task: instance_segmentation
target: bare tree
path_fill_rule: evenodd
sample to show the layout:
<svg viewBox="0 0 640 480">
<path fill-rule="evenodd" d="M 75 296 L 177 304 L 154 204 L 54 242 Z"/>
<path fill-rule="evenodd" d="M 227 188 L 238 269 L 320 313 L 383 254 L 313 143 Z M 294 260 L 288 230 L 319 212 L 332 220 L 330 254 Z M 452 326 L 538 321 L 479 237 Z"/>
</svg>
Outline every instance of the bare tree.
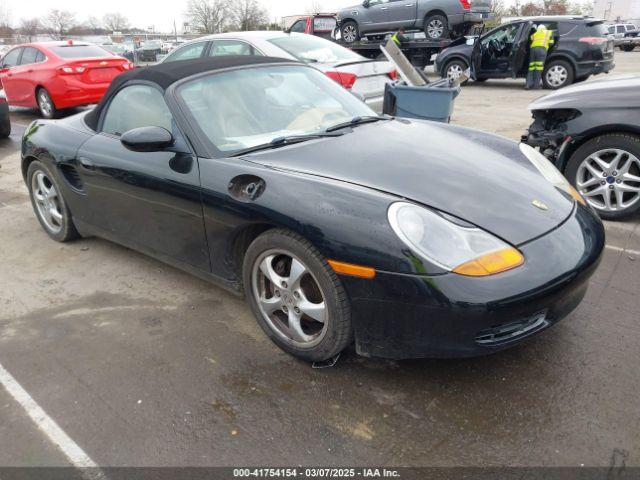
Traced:
<svg viewBox="0 0 640 480">
<path fill-rule="evenodd" d="M 222 31 L 228 20 L 230 0 L 189 0 L 187 4 L 187 9 L 184 16 L 188 19 L 190 26 L 200 33 L 218 33 Z"/>
<path fill-rule="evenodd" d="M 6 0 L 0 0 L 0 28 L 4 29 L 8 29 L 10 28 L 12 16 L 10 7 L 7 4 Z"/>
<path fill-rule="evenodd" d="M 62 39 L 65 35 L 75 24 L 75 17 L 72 12 L 64 10 L 52 9 L 43 20 L 43 24 L 46 30 L 53 36 L 58 39 Z"/>
<path fill-rule="evenodd" d="M 258 1 L 259 0 L 235 0 L 231 7 L 231 12 L 236 28 L 242 31 L 256 30 L 262 25 L 268 23 L 268 15 L 266 11 Z"/>
<path fill-rule="evenodd" d="M 112 32 L 126 30 L 129 26 L 129 21 L 125 16 L 120 13 L 115 12 L 105 14 L 103 18 L 103 23 L 106 29 Z"/>
<path fill-rule="evenodd" d="M 322 12 L 323 8 L 322 3 L 316 0 L 313 0 L 308 3 L 305 13 L 309 14 L 313 14 Z"/>
<path fill-rule="evenodd" d="M 102 28 L 102 24 L 100 20 L 97 17 L 93 16 L 89 16 L 86 23 L 87 25 L 91 30 L 94 35 L 98 33 Z"/>
<path fill-rule="evenodd" d="M 29 42 L 31 42 L 38 32 L 41 27 L 39 18 L 34 18 L 26 19 L 22 18 L 20 22 L 19 33 L 27 37 Z"/>
</svg>

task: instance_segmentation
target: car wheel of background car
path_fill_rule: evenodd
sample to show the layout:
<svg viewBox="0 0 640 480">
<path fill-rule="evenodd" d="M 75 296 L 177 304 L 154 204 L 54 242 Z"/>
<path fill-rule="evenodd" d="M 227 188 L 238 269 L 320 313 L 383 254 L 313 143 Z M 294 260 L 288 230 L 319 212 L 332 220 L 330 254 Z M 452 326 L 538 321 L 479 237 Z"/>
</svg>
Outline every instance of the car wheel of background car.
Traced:
<svg viewBox="0 0 640 480">
<path fill-rule="evenodd" d="M 10 120 L 7 115 L 7 118 L 3 120 L 0 124 L 0 138 L 7 138 L 10 136 L 11 132 L 11 124 Z"/>
<path fill-rule="evenodd" d="M 80 237 L 74 225 L 70 212 L 59 187 L 49 169 L 39 161 L 32 161 L 27 172 L 27 183 L 32 205 L 39 221 L 45 231 L 50 237 L 59 242 L 65 242 Z"/>
<path fill-rule="evenodd" d="M 459 60 L 453 60 L 446 64 L 443 70 L 444 74 L 443 77 L 452 80 L 456 80 L 469 68 L 465 61 Z M 467 82 L 465 81 L 463 84 Z"/>
<path fill-rule="evenodd" d="M 352 332 L 349 301 L 338 277 L 318 251 L 307 241 L 298 235 L 285 230 L 269 230 L 257 238 L 247 250 L 243 265 L 244 288 L 249 304 L 261 327 L 278 346 L 290 354 L 307 361 L 322 361 L 332 358 L 343 350 L 352 340 Z"/>
<path fill-rule="evenodd" d="M 590 140 L 576 150 L 569 160 L 565 173 L 567 177 L 580 192 L 589 204 L 605 219 L 617 219 L 632 214 L 640 208 L 640 137 L 624 134 L 606 134 Z"/>
<path fill-rule="evenodd" d="M 55 105 L 46 89 L 41 88 L 36 91 L 37 103 L 41 114 L 44 118 L 49 119 L 53 119 L 57 117 L 59 112 L 56 108 Z"/>
<path fill-rule="evenodd" d="M 358 26 L 356 22 L 352 21 L 347 21 L 342 25 L 340 30 L 342 39 L 345 43 L 353 43 L 359 40 L 360 36 Z"/>
<path fill-rule="evenodd" d="M 543 79 L 544 87 L 548 89 L 558 89 L 573 83 L 574 74 L 573 73 L 573 69 L 569 63 L 563 60 L 553 60 L 547 64 L 543 73 Z"/>
<path fill-rule="evenodd" d="M 629 45 L 621 45 L 619 46 L 620 50 L 627 52 L 630 52 L 634 50 L 635 46 L 636 45 L 631 44 Z"/>
<path fill-rule="evenodd" d="M 424 30 L 427 38 L 432 39 L 438 39 L 445 38 L 449 35 L 448 28 L 448 22 L 446 16 L 441 15 L 437 14 L 433 14 L 426 17 L 424 26 Z"/>
</svg>

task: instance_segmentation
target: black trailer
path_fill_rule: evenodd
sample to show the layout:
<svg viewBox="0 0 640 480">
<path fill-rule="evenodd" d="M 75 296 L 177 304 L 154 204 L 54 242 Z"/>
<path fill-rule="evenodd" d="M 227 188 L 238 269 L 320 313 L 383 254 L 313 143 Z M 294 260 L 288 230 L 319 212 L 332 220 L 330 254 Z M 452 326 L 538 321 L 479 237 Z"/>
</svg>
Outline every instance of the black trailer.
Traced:
<svg viewBox="0 0 640 480">
<path fill-rule="evenodd" d="M 436 40 L 420 39 L 413 39 L 403 43 L 401 49 L 406 57 L 410 60 L 413 65 L 417 67 L 423 68 L 434 63 L 432 57 L 451 44 L 453 40 L 445 39 Z M 385 45 L 389 37 L 383 37 L 379 36 L 374 40 L 365 40 L 353 43 L 346 43 L 338 40 L 339 44 L 367 58 L 376 59 L 385 59 L 380 47 Z"/>
</svg>

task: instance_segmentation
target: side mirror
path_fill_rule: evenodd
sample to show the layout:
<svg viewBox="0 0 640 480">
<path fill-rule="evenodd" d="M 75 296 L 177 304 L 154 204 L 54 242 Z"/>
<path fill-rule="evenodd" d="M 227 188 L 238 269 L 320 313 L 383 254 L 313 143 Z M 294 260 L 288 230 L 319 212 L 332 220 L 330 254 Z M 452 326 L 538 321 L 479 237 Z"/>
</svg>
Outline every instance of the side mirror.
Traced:
<svg viewBox="0 0 640 480">
<path fill-rule="evenodd" d="M 369 8 L 370 4 L 370 0 L 364 0 L 362 5 L 364 6 L 362 7 Z"/>
<path fill-rule="evenodd" d="M 120 141 L 125 148 L 135 152 L 156 152 L 164 150 L 174 145 L 174 139 L 171 133 L 164 128 L 155 126 L 137 128 L 126 132 L 121 136 Z"/>
</svg>

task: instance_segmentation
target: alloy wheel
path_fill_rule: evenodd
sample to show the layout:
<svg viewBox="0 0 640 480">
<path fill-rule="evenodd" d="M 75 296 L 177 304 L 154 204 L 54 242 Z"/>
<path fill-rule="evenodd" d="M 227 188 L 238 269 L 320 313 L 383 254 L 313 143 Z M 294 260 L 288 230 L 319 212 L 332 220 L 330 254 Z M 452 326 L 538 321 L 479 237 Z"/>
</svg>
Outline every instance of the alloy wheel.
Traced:
<svg viewBox="0 0 640 480">
<path fill-rule="evenodd" d="M 317 280 L 306 265 L 298 258 L 291 253 L 283 250 L 269 250 L 257 257 L 252 270 L 252 291 L 262 316 L 272 330 L 289 345 L 299 348 L 310 348 L 320 343 L 327 332 L 328 320 L 328 311 L 323 294 Z"/>
<path fill-rule="evenodd" d="M 546 77 L 547 83 L 551 86 L 555 88 L 562 86 L 568 80 L 569 73 L 565 67 L 561 65 L 553 65 L 546 73 Z"/>
<path fill-rule="evenodd" d="M 427 26 L 427 33 L 430 38 L 434 39 L 441 38 L 444 32 L 444 25 L 442 21 L 438 19 L 432 19 Z"/>
<path fill-rule="evenodd" d="M 356 27 L 353 25 L 348 25 L 344 27 L 343 31 L 343 35 L 344 39 L 347 43 L 351 43 L 356 41 L 357 34 Z"/>
<path fill-rule="evenodd" d="M 51 115 L 53 110 L 53 106 L 50 98 L 46 92 L 41 89 L 38 94 L 38 104 L 40 108 L 42 113 L 47 117 Z"/>
<path fill-rule="evenodd" d="M 576 176 L 576 186 L 588 203 L 596 209 L 605 212 L 618 212 L 631 207 L 640 201 L 640 159 L 628 151 L 615 148 L 608 148 L 596 152 L 592 154 L 582 162 L 578 168 Z"/>
<path fill-rule="evenodd" d="M 456 80 L 464 73 L 461 65 L 457 63 L 453 63 L 455 64 L 450 65 L 447 70 L 447 78 L 454 81 Z"/>
<path fill-rule="evenodd" d="M 64 217 L 59 196 L 55 186 L 49 178 L 44 172 L 39 170 L 32 177 L 32 190 L 37 212 L 39 216 L 48 229 L 54 234 L 58 233 L 62 230 Z"/>
</svg>

